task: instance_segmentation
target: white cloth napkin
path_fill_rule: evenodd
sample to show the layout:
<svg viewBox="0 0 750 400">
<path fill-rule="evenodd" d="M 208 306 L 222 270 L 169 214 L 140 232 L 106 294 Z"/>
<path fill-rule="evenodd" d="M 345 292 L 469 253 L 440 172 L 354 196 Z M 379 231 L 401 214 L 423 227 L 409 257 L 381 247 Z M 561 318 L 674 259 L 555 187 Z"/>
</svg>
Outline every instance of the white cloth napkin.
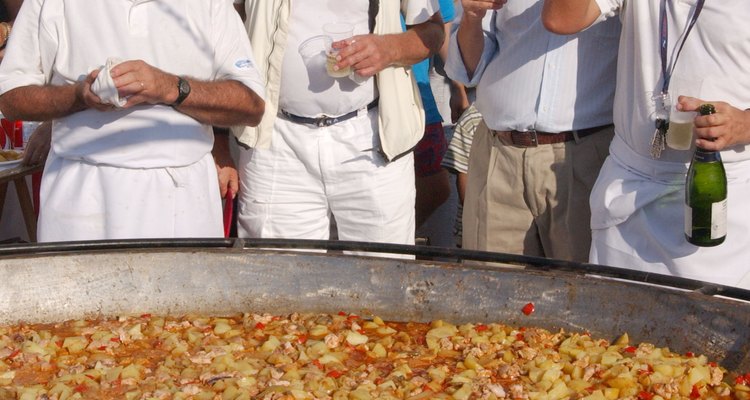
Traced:
<svg viewBox="0 0 750 400">
<path fill-rule="evenodd" d="M 126 98 L 121 98 L 111 76 L 110 72 L 112 68 L 121 62 L 121 60 L 110 56 L 107 60 L 105 65 L 101 68 L 97 77 L 91 87 L 91 89 L 101 100 L 103 104 L 111 104 L 117 107 L 122 107 L 126 104 L 127 100 Z"/>
</svg>

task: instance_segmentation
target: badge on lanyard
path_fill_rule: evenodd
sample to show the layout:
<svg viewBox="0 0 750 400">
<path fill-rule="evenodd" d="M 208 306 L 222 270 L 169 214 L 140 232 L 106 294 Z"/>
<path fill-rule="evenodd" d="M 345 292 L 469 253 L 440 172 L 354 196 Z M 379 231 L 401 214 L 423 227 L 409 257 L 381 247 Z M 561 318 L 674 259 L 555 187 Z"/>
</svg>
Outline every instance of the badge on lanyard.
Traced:
<svg viewBox="0 0 750 400">
<path fill-rule="evenodd" d="M 670 96 L 668 92 L 670 80 L 680 54 L 684 46 L 686 40 L 693 28 L 704 6 L 705 0 L 698 0 L 695 10 L 689 22 L 688 27 L 673 59 L 671 65 L 668 65 L 667 57 L 668 43 L 668 22 L 666 8 L 666 4 L 667 0 L 662 0 L 660 7 L 660 28 L 659 33 L 661 68 L 663 81 L 661 92 L 652 96 L 651 102 L 654 102 L 655 110 L 655 131 L 651 143 L 651 154 L 652 158 L 656 159 L 660 158 L 662 151 L 665 149 L 667 130 L 668 132 L 670 111 L 672 106 Z"/>
</svg>

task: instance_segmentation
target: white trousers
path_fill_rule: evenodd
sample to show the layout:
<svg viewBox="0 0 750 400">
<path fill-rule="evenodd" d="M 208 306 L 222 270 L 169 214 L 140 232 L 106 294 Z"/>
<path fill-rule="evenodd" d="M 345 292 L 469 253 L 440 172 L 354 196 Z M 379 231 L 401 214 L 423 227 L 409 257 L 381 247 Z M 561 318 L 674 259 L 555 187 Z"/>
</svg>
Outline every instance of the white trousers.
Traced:
<svg viewBox="0 0 750 400">
<path fill-rule="evenodd" d="M 294 123 L 281 118 L 276 119 L 272 143 L 269 149 L 241 149 L 239 166 L 241 183 L 238 211 L 238 232 L 240 237 L 303 239 L 329 240 L 331 214 L 335 217 L 339 240 L 405 244 L 414 244 L 415 194 L 413 155 L 410 153 L 388 164 L 378 152 L 377 108 L 364 114 L 328 127 L 318 127 Z"/>
<path fill-rule="evenodd" d="M 589 259 L 593 263 L 675 276 L 750 289 L 750 238 L 750 214 L 746 210 L 747 200 L 750 196 L 750 161 L 725 163 L 728 181 L 728 229 L 726 241 L 717 247 L 697 247 L 686 241 L 684 234 L 684 190 L 686 165 L 662 162 L 644 158 L 633 153 L 617 135 L 611 147 L 611 155 L 605 162 L 591 196 L 592 226 L 592 245 Z"/>
<path fill-rule="evenodd" d="M 133 169 L 91 164 L 59 157 L 51 150 L 45 167 L 40 192 L 41 205 L 38 226 L 39 242 L 136 238 L 223 237 L 223 227 L 221 203 L 216 168 L 210 153 L 192 165 L 175 168 Z"/>
</svg>

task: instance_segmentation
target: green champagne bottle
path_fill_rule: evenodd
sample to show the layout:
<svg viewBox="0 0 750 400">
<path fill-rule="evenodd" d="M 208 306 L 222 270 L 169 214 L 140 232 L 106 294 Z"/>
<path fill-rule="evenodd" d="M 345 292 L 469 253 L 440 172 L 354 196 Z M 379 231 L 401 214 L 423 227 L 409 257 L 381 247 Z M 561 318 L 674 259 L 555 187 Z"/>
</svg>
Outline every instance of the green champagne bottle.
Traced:
<svg viewBox="0 0 750 400">
<path fill-rule="evenodd" d="M 725 241 L 727 230 L 727 184 L 726 173 L 719 152 L 707 150 L 697 147 L 693 156 L 686 179 L 685 208 L 685 234 L 688 241 L 697 246 L 709 247 L 719 245 Z M 707 115 L 715 113 L 715 107 L 710 104 L 703 104 L 699 109 L 700 115 Z"/>
</svg>

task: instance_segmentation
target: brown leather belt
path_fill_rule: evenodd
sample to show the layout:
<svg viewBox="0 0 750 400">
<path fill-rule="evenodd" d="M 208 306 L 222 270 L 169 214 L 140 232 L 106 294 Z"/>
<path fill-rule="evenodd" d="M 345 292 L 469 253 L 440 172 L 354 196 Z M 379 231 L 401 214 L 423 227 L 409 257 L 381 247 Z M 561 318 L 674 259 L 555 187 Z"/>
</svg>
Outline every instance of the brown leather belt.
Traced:
<svg viewBox="0 0 750 400">
<path fill-rule="evenodd" d="M 614 126 L 611 124 L 584 129 L 555 133 L 542 132 L 533 130 L 527 131 L 499 131 L 491 130 L 492 134 L 503 142 L 519 147 L 536 147 L 540 145 L 559 143 L 580 139 Z"/>
</svg>

